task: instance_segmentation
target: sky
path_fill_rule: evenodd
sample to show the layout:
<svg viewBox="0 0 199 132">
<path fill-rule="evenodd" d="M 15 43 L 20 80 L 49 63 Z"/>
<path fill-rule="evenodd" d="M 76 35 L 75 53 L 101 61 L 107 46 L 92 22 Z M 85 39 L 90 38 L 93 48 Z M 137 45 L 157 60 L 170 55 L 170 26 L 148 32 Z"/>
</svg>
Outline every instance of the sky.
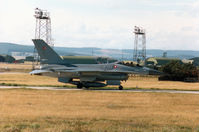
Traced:
<svg viewBox="0 0 199 132">
<path fill-rule="evenodd" d="M 8 42 L 29 45 L 33 45 L 31 40 L 34 36 L 35 25 L 34 10 L 36 7 L 50 11 L 52 26 L 52 35 L 55 46 L 70 47 L 95 47 L 102 48 L 125 49 L 133 49 L 135 36 L 133 35 L 134 26 L 138 26 L 143 27 L 146 31 L 146 44 L 147 49 L 178 50 L 199 50 L 199 0 L 0 0 L 0 42 Z"/>
</svg>

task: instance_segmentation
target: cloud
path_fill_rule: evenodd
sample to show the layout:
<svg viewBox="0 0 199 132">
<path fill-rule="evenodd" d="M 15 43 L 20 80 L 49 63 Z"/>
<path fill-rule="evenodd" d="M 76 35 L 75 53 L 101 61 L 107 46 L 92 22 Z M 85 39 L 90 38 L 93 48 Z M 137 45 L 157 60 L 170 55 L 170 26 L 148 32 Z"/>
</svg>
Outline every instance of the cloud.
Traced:
<svg viewBox="0 0 199 132">
<path fill-rule="evenodd" d="M 198 8 L 199 6 L 199 0 L 197 1 L 196 1 L 191 4 L 193 6 L 191 7 Z"/>
<path fill-rule="evenodd" d="M 25 1 L 26 0 L 13 1 L 7 0 L 3 0 L 0 6 L 0 14 L 1 18 L 0 23 L 0 28 L 3 36 L 4 36 L 0 41 L 3 41 L 21 43 L 25 44 L 32 42 L 29 40 L 33 37 L 31 37 L 34 33 L 33 29 L 34 25 L 33 19 L 34 20 L 33 16 L 33 12 L 29 6 Z M 27 40 L 28 37 L 28 42 Z"/>
</svg>

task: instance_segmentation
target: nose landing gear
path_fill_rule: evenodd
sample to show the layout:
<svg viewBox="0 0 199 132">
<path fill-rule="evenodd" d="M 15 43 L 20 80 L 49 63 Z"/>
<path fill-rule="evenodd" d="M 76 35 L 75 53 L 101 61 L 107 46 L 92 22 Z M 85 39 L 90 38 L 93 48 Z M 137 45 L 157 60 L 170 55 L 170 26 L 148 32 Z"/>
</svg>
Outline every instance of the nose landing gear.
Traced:
<svg viewBox="0 0 199 132">
<path fill-rule="evenodd" d="M 119 87 L 119 90 L 123 90 L 123 86 L 121 84 Z"/>
</svg>

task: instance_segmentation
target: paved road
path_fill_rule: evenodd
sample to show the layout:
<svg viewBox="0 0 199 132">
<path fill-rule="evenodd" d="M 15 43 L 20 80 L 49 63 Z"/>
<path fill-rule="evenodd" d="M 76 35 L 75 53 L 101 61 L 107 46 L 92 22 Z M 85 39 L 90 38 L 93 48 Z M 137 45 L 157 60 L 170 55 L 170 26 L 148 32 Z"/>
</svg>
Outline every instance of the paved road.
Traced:
<svg viewBox="0 0 199 132">
<path fill-rule="evenodd" d="M 175 90 L 158 90 L 144 89 L 128 90 L 110 90 L 112 89 L 108 90 L 110 89 L 104 90 L 98 89 L 96 90 L 89 90 L 92 91 L 105 91 L 110 92 L 108 91 L 113 92 L 149 92 L 153 93 L 151 92 L 155 93 L 153 92 L 158 93 L 177 93 L 192 94 L 199 94 L 199 91 L 191 91 Z M 0 86 L 0 89 L 7 89 L 20 88 L 24 88 L 37 89 L 52 90 L 83 90 L 81 89 L 69 88 L 51 87 L 40 87 L 24 86 L 25 87 L 21 86 Z"/>
</svg>

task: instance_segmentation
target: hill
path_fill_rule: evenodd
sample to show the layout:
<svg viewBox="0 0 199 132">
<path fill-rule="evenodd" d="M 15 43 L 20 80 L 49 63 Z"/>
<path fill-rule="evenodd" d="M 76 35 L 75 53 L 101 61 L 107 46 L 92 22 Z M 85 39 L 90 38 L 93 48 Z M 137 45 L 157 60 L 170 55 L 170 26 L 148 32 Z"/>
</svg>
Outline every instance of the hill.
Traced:
<svg viewBox="0 0 199 132">
<path fill-rule="evenodd" d="M 12 52 L 22 52 L 33 53 L 34 51 L 34 46 L 24 45 L 9 43 L 0 43 L 0 54 L 4 54 L 11 55 Z M 55 50 L 61 55 L 68 55 L 66 56 L 75 55 L 79 55 L 81 54 L 70 52 L 70 49 L 69 48 L 61 47 L 55 47 Z"/>
<path fill-rule="evenodd" d="M 126 60 L 132 60 L 133 56 L 133 49 L 122 49 L 124 50 L 116 49 L 108 49 L 94 48 L 84 47 L 80 48 L 66 47 L 54 47 L 54 48 L 60 55 L 65 56 L 83 55 L 87 56 L 91 56 L 93 52 L 94 57 L 95 56 L 107 56 L 115 58 L 121 60 L 121 59 Z M 23 45 L 11 43 L 0 43 L 0 54 L 6 54 L 11 55 L 12 52 L 22 52 L 33 53 L 34 49 L 33 44 L 32 46 L 28 45 Z M 184 58 L 188 59 L 196 57 L 199 57 L 199 51 L 183 50 L 169 50 L 167 51 L 166 51 L 169 58 L 175 58 L 184 59 Z M 158 50 L 148 49 L 147 52 L 147 57 L 161 57 L 164 51 L 166 50 Z"/>
<path fill-rule="evenodd" d="M 33 52 L 33 48 L 34 50 L 33 46 L 29 46 L 16 44 L 10 43 L 0 43 L 0 54 L 6 54 L 11 55 L 11 52 Z"/>
</svg>

